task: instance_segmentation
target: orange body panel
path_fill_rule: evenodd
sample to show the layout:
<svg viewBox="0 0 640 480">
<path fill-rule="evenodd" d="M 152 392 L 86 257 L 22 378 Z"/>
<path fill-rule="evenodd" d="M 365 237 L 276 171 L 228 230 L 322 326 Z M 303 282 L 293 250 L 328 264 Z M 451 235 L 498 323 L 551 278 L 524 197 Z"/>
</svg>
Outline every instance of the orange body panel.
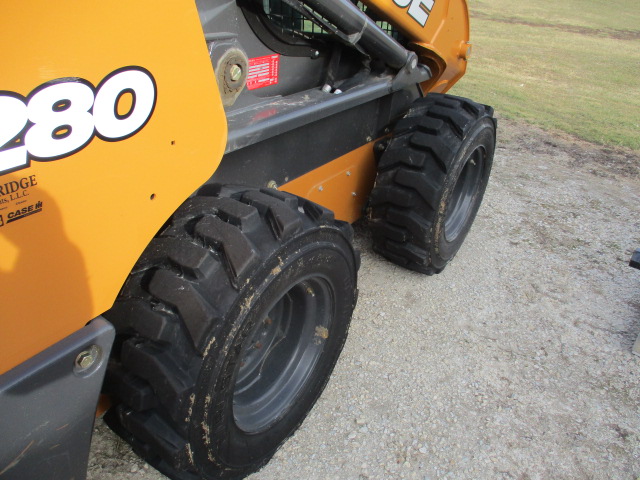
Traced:
<svg viewBox="0 0 640 480">
<path fill-rule="evenodd" d="M 99 398 L 97 407 L 96 412 L 96 418 L 102 416 L 113 404 L 111 397 L 108 396 L 104 394 L 101 394 Z"/>
<path fill-rule="evenodd" d="M 468 56 L 470 56 L 468 7 L 465 0 L 363 0 L 363 3 L 370 7 L 381 17 L 396 27 L 410 42 L 409 47 L 417 53 L 421 61 L 432 69 L 433 76 L 431 80 L 422 85 L 423 91 L 445 92 L 455 84 L 465 73 Z M 420 24 L 427 17 L 425 25 Z"/>
<path fill-rule="evenodd" d="M 80 150 L 57 159 L 32 159 L 29 164 L 12 172 L 0 173 L 0 374 L 8 370 L 75 331 L 111 307 L 118 292 L 144 247 L 177 207 L 214 172 L 222 156 L 226 140 L 226 121 L 195 4 L 192 0 L 84 2 L 69 4 L 37 0 L 5 4 L 0 24 L 1 62 L 0 95 L 22 97 L 37 126 L 47 122 L 38 118 L 29 93 L 54 81 L 91 93 L 75 77 L 92 86 L 95 95 L 111 98 L 99 84 L 124 67 L 140 67 L 150 74 L 138 74 L 150 92 L 152 83 L 145 79 L 153 77 L 157 98 L 146 124 L 126 139 L 94 138 Z M 98 121 L 98 101 L 81 115 L 114 136 L 104 118 L 122 118 L 135 104 L 131 91 L 124 91 L 117 97 L 112 95 L 115 106 L 101 110 L 103 119 Z M 68 129 L 61 120 L 55 120 L 60 127 L 52 132 L 60 138 L 77 134 L 86 121 Z M 39 151 L 34 128 L 21 119 L 28 131 L 25 136 L 29 151 Z M 0 134 L 12 125 L 8 112 L 0 110 Z M 73 101 L 54 104 L 54 120 L 57 110 L 78 108 Z M 137 96 L 137 105 L 142 108 L 143 95 Z M 6 152 L 0 151 L 0 158 L 6 159 Z"/>
<path fill-rule="evenodd" d="M 352 223 L 361 217 L 368 197 L 373 186 L 376 175 L 376 166 L 373 148 L 375 142 L 371 142 L 308 173 L 283 185 L 278 189 L 306 198 L 333 210 L 337 219 Z"/>
</svg>

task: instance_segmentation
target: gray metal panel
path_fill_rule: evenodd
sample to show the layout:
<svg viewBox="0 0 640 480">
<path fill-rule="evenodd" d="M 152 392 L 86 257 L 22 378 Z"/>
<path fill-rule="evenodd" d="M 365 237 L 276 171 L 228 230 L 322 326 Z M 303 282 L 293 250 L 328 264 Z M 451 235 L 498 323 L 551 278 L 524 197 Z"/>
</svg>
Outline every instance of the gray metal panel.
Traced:
<svg viewBox="0 0 640 480">
<path fill-rule="evenodd" d="M 324 5 L 320 2 L 304 1 L 323 11 L 328 10 L 331 16 L 350 33 L 354 28 L 363 30 L 362 40 L 375 51 L 383 51 L 378 43 L 391 49 L 393 53 L 385 54 L 384 58 L 395 57 L 400 71 L 391 73 L 372 73 L 360 78 L 367 70 L 357 57 L 343 63 L 354 68 L 349 70 L 341 69 L 341 80 L 329 86 L 332 92 L 342 84 L 349 85 L 342 94 L 329 93 L 322 90 L 326 78 L 328 58 L 321 54 L 316 58 L 281 56 L 278 82 L 271 86 L 249 91 L 246 87 L 233 105 L 226 107 L 229 131 L 226 153 L 236 151 L 385 96 L 431 78 L 428 67 L 406 62 L 415 56 L 386 34 L 361 11 L 348 1 L 336 0 Z M 196 0 L 206 39 L 209 43 L 214 64 L 228 48 L 240 48 L 251 58 L 269 55 L 273 52 L 255 35 L 235 1 Z"/>
<path fill-rule="evenodd" d="M 85 479 L 96 408 L 108 358 L 115 335 L 114 327 L 102 317 L 97 317 L 85 327 L 20 365 L 0 376 L 0 480 L 22 480 L 41 479 L 54 480 Z M 96 345 L 100 351 L 96 361 L 85 370 L 75 363 L 79 354 Z"/>
<path fill-rule="evenodd" d="M 326 92 L 320 89 L 313 89 L 263 102 L 250 107 L 228 113 L 227 117 L 229 129 L 226 154 L 268 139 L 319 120 L 383 97 L 408 86 L 430 78 L 430 70 L 422 65 L 410 72 L 402 71 L 394 76 L 388 75 L 379 77 L 371 76 L 363 80 L 361 84 L 339 94 Z"/>
<path fill-rule="evenodd" d="M 234 112 L 228 116 L 229 128 L 229 133 L 227 145 L 227 153 L 259 142 L 291 130 L 362 104 L 389 94 L 391 90 L 391 77 L 383 79 L 376 79 L 367 84 L 354 88 L 348 92 L 337 94 L 327 93 L 319 89 L 315 89 L 275 99 L 239 112 Z"/>
</svg>

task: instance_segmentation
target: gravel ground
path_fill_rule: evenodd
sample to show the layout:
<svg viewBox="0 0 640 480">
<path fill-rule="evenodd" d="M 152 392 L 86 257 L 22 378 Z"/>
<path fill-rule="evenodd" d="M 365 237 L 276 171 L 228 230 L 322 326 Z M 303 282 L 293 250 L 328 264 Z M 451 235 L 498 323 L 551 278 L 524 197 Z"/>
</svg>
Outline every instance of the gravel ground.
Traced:
<svg viewBox="0 0 640 480">
<path fill-rule="evenodd" d="M 362 253 L 360 296 L 346 347 L 327 389 L 302 427 L 252 480 L 311 479 L 626 479 L 635 480 L 640 474 L 639 359 L 630 352 L 640 329 L 640 272 L 627 266 L 632 250 L 640 246 L 640 157 L 631 153 L 598 147 L 502 120 L 492 180 L 476 222 L 460 253 L 442 274 L 429 278 L 395 267 L 372 252 L 365 225 L 356 225 L 356 241 Z M 158 480 L 166 478 L 140 460 L 98 420 L 89 469 L 89 480 Z"/>
</svg>

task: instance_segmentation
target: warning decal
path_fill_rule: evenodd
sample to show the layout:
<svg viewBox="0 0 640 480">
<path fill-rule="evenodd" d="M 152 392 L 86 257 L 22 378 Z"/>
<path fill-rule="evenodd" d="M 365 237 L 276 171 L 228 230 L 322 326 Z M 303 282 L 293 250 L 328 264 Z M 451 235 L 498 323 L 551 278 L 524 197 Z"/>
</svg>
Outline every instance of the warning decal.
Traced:
<svg viewBox="0 0 640 480">
<path fill-rule="evenodd" d="M 252 90 L 278 84 L 279 66 L 280 58 L 280 54 L 266 56 L 249 59 L 249 70 L 247 80 L 247 89 Z"/>
</svg>

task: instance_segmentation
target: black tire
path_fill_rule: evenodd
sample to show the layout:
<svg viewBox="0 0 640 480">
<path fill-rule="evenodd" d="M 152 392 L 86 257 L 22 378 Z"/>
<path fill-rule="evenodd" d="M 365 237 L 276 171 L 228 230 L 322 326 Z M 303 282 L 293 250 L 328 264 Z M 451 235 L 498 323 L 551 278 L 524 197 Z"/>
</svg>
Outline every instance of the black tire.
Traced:
<svg viewBox="0 0 640 480">
<path fill-rule="evenodd" d="M 398 265 L 426 274 L 440 273 L 460 248 L 474 220 L 486 188 L 492 165 L 495 146 L 496 126 L 492 108 L 464 98 L 440 94 L 430 94 L 414 103 L 409 112 L 396 124 L 391 139 L 381 145 L 384 150 L 379 161 L 377 179 L 369 201 L 369 216 L 374 250 Z"/>
<path fill-rule="evenodd" d="M 356 298 L 357 255 L 352 248 L 352 230 L 349 224 L 335 221 L 331 212 L 309 201 L 274 190 L 242 190 L 210 185 L 202 194 L 187 201 L 145 251 L 107 317 L 116 327 L 119 337 L 105 383 L 106 390 L 122 402 L 107 413 L 107 423 L 129 443 L 149 463 L 173 479 L 241 478 L 263 466 L 301 423 L 324 388 L 344 344 Z"/>
</svg>

